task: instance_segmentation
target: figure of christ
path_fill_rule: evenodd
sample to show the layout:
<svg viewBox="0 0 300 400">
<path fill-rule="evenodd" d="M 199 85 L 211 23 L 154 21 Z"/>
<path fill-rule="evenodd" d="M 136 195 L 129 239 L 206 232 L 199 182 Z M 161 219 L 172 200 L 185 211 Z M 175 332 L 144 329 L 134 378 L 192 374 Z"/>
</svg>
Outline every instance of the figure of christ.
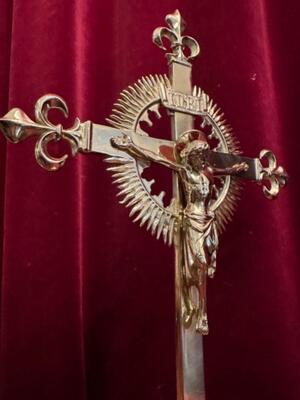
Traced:
<svg viewBox="0 0 300 400">
<path fill-rule="evenodd" d="M 181 225 L 183 237 L 183 263 L 182 267 L 183 319 L 186 327 L 190 327 L 194 316 L 196 321 L 196 330 L 203 335 L 208 334 L 208 326 L 206 304 L 206 276 L 213 277 L 216 269 L 216 256 L 218 245 L 218 237 L 215 214 L 211 208 L 214 188 L 214 176 L 236 175 L 248 169 L 248 165 L 244 162 L 222 169 L 213 167 L 208 161 L 207 153 L 209 146 L 204 133 L 198 130 L 191 130 L 183 134 L 176 142 L 174 148 L 168 148 L 161 146 L 159 153 L 137 146 L 128 135 L 119 136 L 112 139 L 112 145 L 137 158 L 141 158 L 167 166 L 178 173 L 183 196 L 183 208 L 181 216 Z"/>
</svg>

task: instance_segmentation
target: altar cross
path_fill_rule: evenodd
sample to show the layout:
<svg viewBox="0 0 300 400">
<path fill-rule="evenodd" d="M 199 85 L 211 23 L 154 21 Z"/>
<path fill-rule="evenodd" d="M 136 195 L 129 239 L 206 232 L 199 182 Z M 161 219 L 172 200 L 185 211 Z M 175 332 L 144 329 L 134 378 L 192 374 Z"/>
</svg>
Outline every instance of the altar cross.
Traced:
<svg viewBox="0 0 300 400">
<path fill-rule="evenodd" d="M 0 119 L 0 129 L 11 142 L 17 143 L 31 136 L 37 136 L 35 155 L 37 162 L 48 171 L 57 171 L 66 163 L 67 155 L 59 158 L 52 157 L 47 150 L 50 141 L 66 140 L 71 146 L 73 156 L 80 151 L 85 154 L 96 153 L 104 155 L 118 187 L 122 203 L 131 208 L 130 215 L 159 239 L 161 235 L 165 242 L 175 246 L 176 340 L 177 400 L 204 399 L 204 382 L 202 348 L 202 335 L 208 334 L 208 321 L 206 307 L 206 278 L 214 276 L 216 269 L 216 258 L 220 234 L 232 216 L 241 179 L 247 179 L 261 184 L 264 195 L 273 200 L 287 181 L 287 174 L 281 166 L 277 166 L 276 158 L 270 150 L 262 150 L 257 158 L 242 157 L 238 143 L 224 117 L 223 113 L 202 89 L 191 85 L 192 61 L 201 51 L 196 39 L 183 35 L 185 24 L 178 10 L 165 18 L 167 26 L 154 29 L 153 42 L 165 51 L 164 39 L 170 42 L 170 51 L 166 53 L 169 67 L 169 77 L 162 75 L 152 75 L 144 77 L 122 92 L 108 121 L 111 126 L 96 124 L 90 121 L 81 122 L 78 118 L 70 129 L 49 122 L 48 111 L 54 108 L 60 109 L 67 117 L 68 111 L 66 103 L 61 97 L 51 94 L 40 97 L 35 106 L 35 121 L 31 119 L 19 108 L 14 108 Z M 156 196 L 151 193 L 151 183 L 142 177 L 142 172 L 152 161 L 173 169 L 173 197 L 169 206 L 165 207 L 162 201 L 163 194 Z M 153 111 L 159 118 L 161 106 L 166 109 L 171 119 L 171 138 L 166 140 L 151 137 L 141 128 L 141 122 L 151 123 L 148 112 Z M 201 118 L 201 126 L 195 124 L 195 117 Z M 212 147 L 212 139 L 218 143 Z"/>
</svg>

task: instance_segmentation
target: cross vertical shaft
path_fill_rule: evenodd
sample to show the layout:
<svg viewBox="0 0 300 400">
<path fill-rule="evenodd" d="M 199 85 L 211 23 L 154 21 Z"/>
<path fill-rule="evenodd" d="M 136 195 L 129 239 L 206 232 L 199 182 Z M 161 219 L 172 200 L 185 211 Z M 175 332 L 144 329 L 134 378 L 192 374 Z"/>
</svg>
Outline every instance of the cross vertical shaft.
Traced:
<svg viewBox="0 0 300 400">
<path fill-rule="evenodd" d="M 177 400 L 200 400 L 205 399 L 204 380 L 202 336 L 195 330 L 195 322 L 191 323 L 189 327 L 184 326 L 183 317 L 183 268 L 184 256 L 182 226 L 176 234 L 175 241 L 175 296 L 176 318 L 176 363 L 177 385 Z M 185 95 L 192 95 L 192 82 L 191 77 L 192 71 L 192 67 L 189 61 L 198 55 L 200 51 L 198 43 L 191 37 L 181 35 L 185 28 L 185 23 L 177 9 L 173 14 L 167 15 L 165 20 L 168 26 L 156 28 L 153 33 L 153 40 L 156 45 L 165 50 L 163 42 L 163 38 L 168 39 L 171 43 L 171 47 L 172 53 L 167 53 L 166 55 L 169 62 L 170 71 L 169 72 L 171 84 L 173 91 Z M 171 114 L 172 128 L 172 139 L 176 142 L 184 132 L 192 130 L 194 126 L 194 117 L 190 114 L 174 110 Z M 173 173 L 173 196 L 177 201 L 179 205 L 183 205 L 184 198 L 179 182 L 177 173 Z M 185 55 L 185 48 L 188 48 L 189 56 Z"/>
<path fill-rule="evenodd" d="M 177 385 L 177 400 L 188 400 L 190 395 L 194 395 L 197 400 L 203 398 L 205 393 L 204 386 L 203 354 L 202 341 L 202 336 L 196 332 L 195 324 L 191 324 L 189 328 L 183 327 L 182 310 L 182 295 L 183 287 L 182 276 L 183 248 L 182 231 L 179 229 L 175 242 L 175 285 L 176 327 L 176 363 Z M 175 60 L 171 60 L 170 67 L 170 74 L 172 89 L 187 95 L 192 93 L 191 73 L 192 69 L 190 64 L 188 63 Z M 175 141 L 186 131 L 193 129 L 194 121 L 194 116 L 175 111 L 172 115 L 172 139 Z M 182 205 L 183 198 L 178 179 L 178 175 L 174 172 L 173 177 L 173 197 Z"/>
</svg>

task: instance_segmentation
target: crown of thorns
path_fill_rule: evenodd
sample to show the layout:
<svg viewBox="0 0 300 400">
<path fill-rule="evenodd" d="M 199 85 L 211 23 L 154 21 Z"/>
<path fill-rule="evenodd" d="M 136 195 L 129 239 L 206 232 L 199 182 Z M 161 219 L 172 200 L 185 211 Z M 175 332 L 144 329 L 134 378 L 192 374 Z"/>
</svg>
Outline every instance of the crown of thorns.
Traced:
<svg viewBox="0 0 300 400">
<path fill-rule="evenodd" d="M 176 147 L 176 154 L 181 158 L 183 158 L 193 150 L 198 149 L 205 149 L 209 148 L 205 133 L 199 130 L 191 130 L 186 132 L 177 140 Z"/>
</svg>

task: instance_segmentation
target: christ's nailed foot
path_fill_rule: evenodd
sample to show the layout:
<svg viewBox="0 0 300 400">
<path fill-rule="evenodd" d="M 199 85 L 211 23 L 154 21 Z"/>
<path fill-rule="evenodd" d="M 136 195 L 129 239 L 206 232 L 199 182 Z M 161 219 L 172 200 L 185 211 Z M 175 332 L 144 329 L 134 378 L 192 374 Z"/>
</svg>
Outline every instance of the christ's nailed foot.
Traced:
<svg viewBox="0 0 300 400">
<path fill-rule="evenodd" d="M 198 319 L 198 320 L 196 324 L 196 331 L 203 335 L 208 335 L 209 332 L 208 323 L 207 315 L 205 314 Z"/>
</svg>

